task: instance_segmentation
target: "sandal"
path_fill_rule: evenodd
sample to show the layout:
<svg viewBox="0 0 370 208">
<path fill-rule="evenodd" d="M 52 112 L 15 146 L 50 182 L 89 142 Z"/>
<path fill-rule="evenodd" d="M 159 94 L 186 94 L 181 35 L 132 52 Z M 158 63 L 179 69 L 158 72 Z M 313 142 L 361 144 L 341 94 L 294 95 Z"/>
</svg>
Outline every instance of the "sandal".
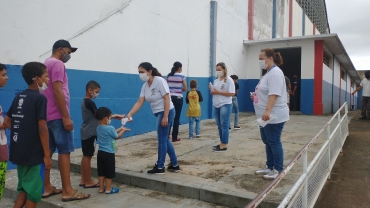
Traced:
<svg viewBox="0 0 370 208">
<path fill-rule="evenodd" d="M 173 142 L 177 142 L 181 140 L 182 139 L 178 138 L 174 140 L 171 141 Z"/>
<path fill-rule="evenodd" d="M 61 194 L 62 192 L 62 190 L 58 189 L 54 186 L 52 186 L 53 189 L 51 193 L 44 195 L 42 195 L 42 198 L 47 198 L 54 195 Z"/>
<path fill-rule="evenodd" d="M 98 181 L 97 183 L 91 186 L 84 186 L 84 188 L 99 188 L 100 186 Z"/>
<path fill-rule="evenodd" d="M 114 194 L 119 192 L 119 188 L 114 188 L 112 187 L 110 191 L 111 192 L 104 192 L 107 194 Z"/>
<path fill-rule="evenodd" d="M 80 192 L 76 190 L 74 194 L 71 197 L 67 198 L 63 198 L 62 196 L 62 201 L 65 202 L 67 202 L 77 200 L 82 200 L 86 199 L 90 197 L 90 194 L 85 194 L 87 193 Z"/>
</svg>

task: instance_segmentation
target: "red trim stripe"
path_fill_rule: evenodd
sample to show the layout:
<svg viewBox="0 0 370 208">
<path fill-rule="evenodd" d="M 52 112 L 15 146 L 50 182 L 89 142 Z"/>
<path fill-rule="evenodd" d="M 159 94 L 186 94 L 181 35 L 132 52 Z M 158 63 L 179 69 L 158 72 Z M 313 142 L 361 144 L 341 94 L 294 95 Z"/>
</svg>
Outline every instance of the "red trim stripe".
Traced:
<svg viewBox="0 0 370 208">
<path fill-rule="evenodd" d="M 313 114 L 315 115 L 322 115 L 323 113 L 322 91 L 323 79 L 323 63 L 324 45 L 324 41 L 322 40 L 316 40 L 315 43 L 315 57 L 314 62 L 315 60 L 314 67 L 314 93 Z"/>
</svg>

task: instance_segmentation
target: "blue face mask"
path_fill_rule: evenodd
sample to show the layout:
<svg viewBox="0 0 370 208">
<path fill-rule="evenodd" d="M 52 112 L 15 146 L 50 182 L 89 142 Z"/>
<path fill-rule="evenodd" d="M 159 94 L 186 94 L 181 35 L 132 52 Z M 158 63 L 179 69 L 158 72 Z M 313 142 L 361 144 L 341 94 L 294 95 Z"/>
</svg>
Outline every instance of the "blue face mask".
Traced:
<svg viewBox="0 0 370 208">
<path fill-rule="evenodd" d="M 63 63 L 65 63 L 69 61 L 71 57 L 71 55 L 65 52 L 64 49 L 62 49 L 64 52 L 62 59 Z"/>
</svg>

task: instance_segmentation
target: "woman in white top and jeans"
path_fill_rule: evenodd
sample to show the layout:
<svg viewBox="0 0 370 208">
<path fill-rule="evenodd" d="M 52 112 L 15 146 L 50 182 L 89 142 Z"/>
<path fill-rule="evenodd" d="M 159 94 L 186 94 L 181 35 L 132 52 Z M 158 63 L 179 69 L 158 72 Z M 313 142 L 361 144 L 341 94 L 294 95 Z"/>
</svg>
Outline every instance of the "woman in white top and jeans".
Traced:
<svg viewBox="0 0 370 208">
<path fill-rule="evenodd" d="M 219 133 L 220 139 L 220 144 L 213 147 L 213 151 L 218 152 L 222 152 L 227 151 L 227 146 L 229 138 L 229 133 L 230 119 L 232 107 L 232 98 L 235 93 L 235 85 L 233 79 L 227 75 L 227 70 L 226 66 L 222 61 L 216 65 L 216 75 L 217 79 L 214 82 L 213 88 L 209 90 L 211 90 L 211 94 L 213 95 L 212 99 L 214 107 L 214 114 Z"/>
<path fill-rule="evenodd" d="M 165 172 L 164 165 L 167 152 L 171 162 L 168 166 L 168 171 L 179 172 L 180 170 L 175 151 L 171 143 L 168 138 L 168 134 L 170 126 L 174 119 L 175 115 L 175 110 L 170 97 L 169 92 L 169 88 L 165 79 L 161 75 L 156 68 L 154 68 L 149 62 L 144 62 L 139 65 L 138 69 L 141 80 L 145 82 L 142 87 L 139 99 L 127 115 L 129 119 L 141 108 L 145 100 L 149 102 L 154 115 L 157 117 L 157 123 L 158 155 L 158 159 L 152 170 L 147 171 L 148 174 L 164 174 Z"/>
<path fill-rule="evenodd" d="M 178 136 L 179 127 L 181 111 L 182 111 L 183 101 L 183 96 L 182 92 L 187 90 L 186 78 L 185 77 L 181 72 L 182 72 L 182 64 L 179 62 L 175 62 L 170 72 L 167 77 L 167 80 L 170 92 L 171 99 L 175 108 L 175 116 L 173 124 L 172 137 L 172 142 L 176 142 L 181 140 Z M 171 130 L 171 126 L 169 132 L 169 134 Z"/>
<path fill-rule="evenodd" d="M 254 107 L 257 118 L 261 118 L 265 121 L 272 119 L 266 126 L 260 128 L 260 132 L 262 140 L 265 145 L 267 161 L 266 162 L 266 169 L 257 170 L 255 174 L 264 175 L 263 178 L 268 179 L 275 179 L 283 169 L 284 155 L 281 140 L 281 135 L 285 122 L 289 120 L 289 109 L 287 105 L 287 95 L 285 79 L 283 72 L 279 67 L 283 62 L 283 60 L 280 53 L 275 53 L 270 47 L 265 49 L 262 49 L 259 55 L 259 63 L 261 69 L 266 69 L 267 73 L 261 77 L 260 81 L 256 87 L 255 93 L 251 96 L 254 102 Z M 270 117 L 272 114 L 274 118 Z"/>
</svg>

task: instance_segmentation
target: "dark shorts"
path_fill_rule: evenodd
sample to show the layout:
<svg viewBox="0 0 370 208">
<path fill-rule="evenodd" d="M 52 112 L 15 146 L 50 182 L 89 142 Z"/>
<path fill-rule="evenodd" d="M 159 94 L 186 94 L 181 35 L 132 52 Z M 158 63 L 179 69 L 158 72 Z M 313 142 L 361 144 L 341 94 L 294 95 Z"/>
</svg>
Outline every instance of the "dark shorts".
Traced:
<svg viewBox="0 0 370 208">
<path fill-rule="evenodd" d="M 91 137 L 85 140 L 81 140 L 81 141 L 83 156 L 90 157 L 92 157 L 94 154 L 95 150 L 95 146 L 96 136 L 92 136 L 94 137 Z"/>
<path fill-rule="evenodd" d="M 62 119 L 58 119 L 56 120 L 52 120 L 47 122 L 47 124 L 49 132 L 49 146 L 50 150 L 55 151 L 57 148 L 59 154 L 65 154 L 70 153 L 74 151 L 74 142 L 73 131 L 67 131 L 64 127 Z"/>
<path fill-rule="evenodd" d="M 111 179 L 115 177 L 115 154 L 102 151 L 99 150 L 97 156 L 97 163 L 98 175 L 99 177 L 103 177 L 104 176 L 106 178 Z"/>
<path fill-rule="evenodd" d="M 27 198 L 29 200 L 33 202 L 39 202 L 41 201 L 41 197 L 43 193 L 44 179 L 44 172 L 45 168 L 44 164 L 41 164 L 37 165 L 29 166 L 17 165 L 18 181 L 17 191 L 20 192 L 26 192 Z"/>
</svg>

